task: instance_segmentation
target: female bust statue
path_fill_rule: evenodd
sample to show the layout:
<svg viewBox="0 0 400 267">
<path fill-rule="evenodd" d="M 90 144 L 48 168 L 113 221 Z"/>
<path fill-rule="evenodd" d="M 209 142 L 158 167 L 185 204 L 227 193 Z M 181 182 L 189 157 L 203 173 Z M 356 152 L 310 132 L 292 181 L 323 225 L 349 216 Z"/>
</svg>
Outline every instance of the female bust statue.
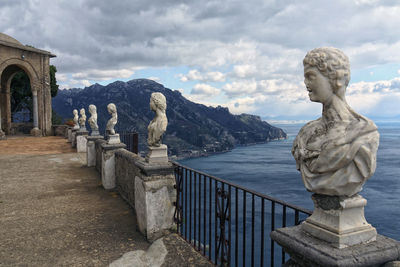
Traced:
<svg viewBox="0 0 400 267">
<path fill-rule="evenodd" d="M 81 118 L 80 116 L 79 120 L 80 128 L 83 129 L 87 128 L 85 127 L 86 119 L 85 110 L 83 107 L 80 111 Z"/>
<path fill-rule="evenodd" d="M 78 111 L 79 110 L 75 109 L 73 111 L 74 118 L 73 119 L 74 125 L 74 129 L 79 129 L 79 125 L 78 120 L 79 120 Z"/>
<path fill-rule="evenodd" d="M 347 56 L 337 48 L 315 48 L 307 54 L 303 61 L 305 82 L 311 101 L 323 103 L 322 116 L 318 119 L 307 123 L 299 132 L 293 144 L 292 153 L 296 161 L 296 167 L 300 170 L 304 184 L 308 191 L 320 194 L 335 196 L 352 196 L 361 191 L 364 182 L 375 173 L 376 163 L 376 154 L 379 143 L 379 135 L 376 125 L 369 119 L 355 112 L 347 103 L 345 99 L 345 91 L 350 79 L 350 65 Z"/>
<path fill-rule="evenodd" d="M 166 115 L 166 109 L 167 105 L 165 96 L 162 93 L 156 92 L 151 94 L 150 103 L 150 110 L 155 111 L 155 116 L 148 126 L 148 145 L 158 147 L 161 145 L 161 137 L 166 130 L 168 122 Z"/>
<path fill-rule="evenodd" d="M 115 134 L 114 126 L 116 125 L 118 117 L 117 116 L 117 112 L 116 105 L 112 103 L 110 103 L 109 105 L 108 103 L 107 109 L 109 113 L 110 115 L 111 113 L 111 117 L 108 121 L 106 126 L 106 130 L 109 135 L 115 135 Z"/>
<path fill-rule="evenodd" d="M 91 115 L 91 116 L 88 120 L 90 126 L 93 134 L 94 131 L 95 132 L 99 133 L 98 132 L 97 115 L 97 109 L 95 105 L 91 104 L 90 106 L 89 104 L 89 112 Z"/>
</svg>

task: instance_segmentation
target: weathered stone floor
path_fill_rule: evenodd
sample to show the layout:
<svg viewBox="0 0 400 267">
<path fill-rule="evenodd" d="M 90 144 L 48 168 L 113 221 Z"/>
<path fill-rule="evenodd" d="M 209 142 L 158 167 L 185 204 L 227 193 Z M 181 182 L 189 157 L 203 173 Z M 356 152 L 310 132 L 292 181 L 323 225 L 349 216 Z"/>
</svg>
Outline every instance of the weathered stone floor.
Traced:
<svg viewBox="0 0 400 267">
<path fill-rule="evenodd" d="M 65 153 L 71 152 L 76 152 L 67 141 L 67 140 L 61 137 L 56 136 L 52 136 L 37 138 L 39 137 L 21 136 L 12 136 L 5 140 L 0 140 L 0 155 L 43 155 Z"/>
<path fill-rule="evenodd" d="M 71 153 L 70 145 L 63 138 L 57 137 L 36 138 L 31 142 L 29 137 L 21 139 L 0 140 L 0 266 L 107 266 L 127 252 L 134 250 L 146 250 L 150 245 L 136 229 L 134 211 L 114 192 L 107 192 L 102 188 L 98 173 L 94 169 L 85 166 L 86 157 L 84 153 Z M 164 241 L 168 251 L 163 266 L 206 266 L 210 264 L 176 235 L 170 235 Z"/>
</svg>

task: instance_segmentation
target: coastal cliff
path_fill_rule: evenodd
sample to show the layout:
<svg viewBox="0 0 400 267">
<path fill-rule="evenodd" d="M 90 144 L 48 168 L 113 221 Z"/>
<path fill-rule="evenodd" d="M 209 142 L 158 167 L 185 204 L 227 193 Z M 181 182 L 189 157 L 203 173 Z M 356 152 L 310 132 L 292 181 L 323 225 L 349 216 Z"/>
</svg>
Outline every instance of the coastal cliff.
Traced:
<svg viewBox="0 0 400 267">
<path fill-rule="evenodd" d="M 145 150 L 145 144 L 147 137 L 147 126 L 154 116 L 149 107 L 149 101 L 151 93 L 160 92 L 164 94 L 167 100 L 167 115 L 169 122 L 168 127 L 162 142 L 168 145 L 170 154 L 179 156 L 202 155 L 209 153 L 227 151 L 238 145 L 244 145 L 267 142 L 273 140 L 283 139 L 287 137 L 285 132 L 281 129 L 270 125 L 258 116 L 248 114 L 234 115 L 229 112 L 228 108 L 222 107 L 210 107 L 192 102 L 182 96 L 179 91 L 169 89 L 154 81 L 146 79 L 137 79 L 126 82 L 117 81 L 104 86 L 97 84 L 81 89 L 60 90 L 58 94 L 53 100 L 53 109 L 65 119 L 72 118 L 72 109 L 88 108 L 89 104 L 93 104 L 97 106 L 100 133 L 104 133 L 105 125 L 110 116 L 107 112 L 106 107 L 108 103 L 116 104 L 118 112 L 118 123 L 116 127 L 117 132 L 122 131 L 135 131 L 139 133 L 139 150 Z"/>
</svg>

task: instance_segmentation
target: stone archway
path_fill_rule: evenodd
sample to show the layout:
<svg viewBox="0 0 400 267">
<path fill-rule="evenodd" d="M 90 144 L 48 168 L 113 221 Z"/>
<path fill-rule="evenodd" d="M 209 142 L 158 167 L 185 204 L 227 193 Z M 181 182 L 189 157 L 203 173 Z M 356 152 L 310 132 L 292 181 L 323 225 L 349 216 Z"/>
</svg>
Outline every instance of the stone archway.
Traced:
<svg viewBox="0 0 400 267">
<path fill-rule="evenodd" d="M 0 32 L 0 123 L 0 127 L 6 134 L 10 134 L 11 128 L 11 116 L 10 89 L 11 81 L 15 74 L 22 70 L 28 75 L 30 82 L 32 92 L 33 110 L 33 127 L 31 133 L 36 136 L 41 135 L 51 135 L 51 115 L 52 111 L 51 106 L 50 78 L 49 73 L 49 64 L 50 58 L 56 56 L 49 52 L 23 45 L 13 38 Z"/>
</svg>

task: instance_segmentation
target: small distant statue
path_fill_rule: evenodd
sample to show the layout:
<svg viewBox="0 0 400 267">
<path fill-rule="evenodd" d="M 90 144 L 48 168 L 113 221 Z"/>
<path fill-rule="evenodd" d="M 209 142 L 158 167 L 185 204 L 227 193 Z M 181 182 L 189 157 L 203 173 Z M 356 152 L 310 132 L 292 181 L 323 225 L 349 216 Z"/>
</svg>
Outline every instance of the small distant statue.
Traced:
<svg viewBox="0 0 400 267">
<path fill-rule="evenodd" d="M 75 109 L 73 111 L 74 118 L 73 119 L 74 125 L 74 129 L 79 129 L 79 125 L 78 120 L 79 120 L 78 111 L 79 110 Z"/>
<path fill-rule="evenodd" d="M 91 104 L 90 106 L 89 104 L 89 112 L 91 115 L 91 116 L 88 120 L 88 122 L 92 131 L 91 134 L 92 135 L 99 135 L 97 120 L 97 109 L 95 105 Z"/>
<path fill-rule="evenodd" d="M 114 127 L 117 123 L 118 120 L 117 113 L 116 105 L 112 103 L 110 103 L 109 105 L 108 103 L 107 109 L 109 113 L 110 115 L 111 113 L 111 117 L 108 121 L 106 126 L 106 130 L 108 135 L 114 135 L 116 134 L 114 128 Z"/>
<path fill-rule="evenodd" d="M 166 112 L 167 105 L 165 96 L 162 93 L 156 92 L 151 94 L 150 103 L 150 109 L 155 112 L 155 116 L 148 126 L 148 145 L 154 147 L 159 147 L 161 144 L 161 138 L 163 134 L 166 130 L 168 122 Z"/>
<path fill-rule="evenodd" d="M 87 118 L 85 113 L 85 109 L 83 107 L 80 111 L 80 113 L 81 117 L 79 118 L 80 130 L 82 131 L 86 131 L 86 118 Z"/>
<path fill-rule="evenodd" d="M 350 64 L 346 54 L 335 48 L 315 48 L 307 54 L 303 61 L 305 82 L 310 100 L 314 102 L 320 102 L 323 106 L 322 117 L 306 124 L 299 132 L 293 144 L 292 153 L 296 161 L 297 167 L 301 173 L 303 181 L 307 190 L 322 195 L 351 197 L 360 192 L 364 183 L 372 176 L 376 168 L 376 155 L 379 143 L 379 135 L 376 125 L 369 119 L 355 112 L 347 103 L 345 97 L 345 92 L 350 79 Z"/>
</svg>

